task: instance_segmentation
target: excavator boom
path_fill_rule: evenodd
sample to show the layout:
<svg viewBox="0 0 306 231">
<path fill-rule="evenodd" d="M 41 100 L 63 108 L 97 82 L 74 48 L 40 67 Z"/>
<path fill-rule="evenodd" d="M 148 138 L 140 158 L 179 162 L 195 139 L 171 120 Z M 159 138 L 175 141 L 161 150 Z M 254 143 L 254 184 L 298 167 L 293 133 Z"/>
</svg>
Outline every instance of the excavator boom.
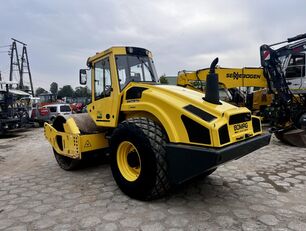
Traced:
<svg viewBox="0 0 306 231">
<path fill-rule="evenodd" d="M 219 77 L 219 83 L 223 85 L 227 89 L 231 88 L 240 87 L 267 87 L 267 81 L 264 75 L 262 68 L 243 67 L 245 68 L 228 68 L 216 67 L 216 73 Z M 182 86 L 193 86 L 196 81 L 201 81 L 204 85 L 206 81 L 206 77 L 209 72 L 210 68 L 204 68 L 206 69 L 201 69 L 197 71 L 190 71 L 192 72 L 184 71 L 180 71 L 178 75 L 177 81 L 177 85 Z"/>
</svg>

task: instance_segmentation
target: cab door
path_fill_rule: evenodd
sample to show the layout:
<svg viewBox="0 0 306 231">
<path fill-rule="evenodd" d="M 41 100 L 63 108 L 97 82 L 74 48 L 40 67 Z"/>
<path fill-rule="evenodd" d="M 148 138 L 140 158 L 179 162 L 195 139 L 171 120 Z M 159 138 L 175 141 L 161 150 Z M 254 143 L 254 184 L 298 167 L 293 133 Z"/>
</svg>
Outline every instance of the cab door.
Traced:
<svg viewBox="0 0 306 231">
<path fill-rule="evenodd" d="M 112 56 L 107 56 L 93 63 L 94 67 L 92 71 L 93 79 L 92 88 L 94 92 L 93 97 L 93 102 L 89 108 L 89 112 L 91 116 L 94 120 L 98 126 L 109 127 L 116 127 L 117 125 L 119 111 L 120 98 L 118 95 L 116 80 L 116 72 L 115 65 L 111 65 L 111 61 Z"/>
</svg>

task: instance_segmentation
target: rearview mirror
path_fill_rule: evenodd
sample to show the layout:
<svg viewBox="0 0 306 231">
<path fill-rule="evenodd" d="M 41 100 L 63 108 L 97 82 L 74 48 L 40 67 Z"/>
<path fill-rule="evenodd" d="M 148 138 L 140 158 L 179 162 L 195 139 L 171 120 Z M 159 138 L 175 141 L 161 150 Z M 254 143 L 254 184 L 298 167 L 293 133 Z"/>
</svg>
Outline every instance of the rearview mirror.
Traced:
<svg viewBox="0 0 306 231">
<path fill-rule="evenodd" d="M 79 81 L 81 85 L 86 85 L 87 81 L 87 70 L 85 69 L 80 69 L 79 74 Z"/>
</svg>

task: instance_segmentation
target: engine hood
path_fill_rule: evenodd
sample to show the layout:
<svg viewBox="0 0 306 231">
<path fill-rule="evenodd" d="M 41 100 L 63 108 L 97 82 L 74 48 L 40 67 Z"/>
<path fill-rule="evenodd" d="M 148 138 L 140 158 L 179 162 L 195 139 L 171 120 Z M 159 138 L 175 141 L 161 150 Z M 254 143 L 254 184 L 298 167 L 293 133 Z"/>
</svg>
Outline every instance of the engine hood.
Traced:
<svg viewBox="0 0 306 231">
<path fill-rule="evenodd" d="M 237 141 L 247 133 L 252 133 L 252 126 L 250 121 L 251 113 L 246 107 L 237 107 L 222 101 L 220 104 L 214 104 L 203 100 L 204 95 L 203 93 L 177 86 L 161 85 L 153 85 L 141 83 L 130 83 L 123 92 L 122 103 L 120 109 L 127 118 L 132 117 L 144 117 L 149 118 L 161 124 L 167 132 L 170 142 L 177 143 L 190 143 L 200 145 L 219 147 L 228 143 Z M 238 133 L 230 137 L 225 137 L 222 141 L 219 137 L 219 129 L 233 129 L 233 124 L 241 123 L 240 118 L 244 121 L 248 121 L 247 124 L 242 124 L 248 128 L 242 131 L 245 133 Z M 231 117 L 234 122 L 229 123 Z M 244 114 L 249 119 L 245 120 Z"/>
<path fill-rule="evenodd" d="M 192 105 L 201 109 L 205 111 L 209 111 L 209 113 L 217 117 L 222 116 L 222 114 L 228 111 L 235 114 L 235 112 L 240 113 L 242 109 L 243 111 L 248 110 L 245 108 L 241 108 L 235 106 L 220 100 L 221 104 L 213 104 L 203 100 L 205 94 L 192 90 L 177 86 L 163 85 L 146 85 L 144 83 L 142 87 L 146 87 L 149 88 L 142 93 L 145 95 L 147 94 L 153 97 L 160 99 L 158 100 L 165 101 L 165 100 L 171 104 L 176 104 L 176 106 L 181 105 L 182 108 L 188 105 Z"/>
</svg>

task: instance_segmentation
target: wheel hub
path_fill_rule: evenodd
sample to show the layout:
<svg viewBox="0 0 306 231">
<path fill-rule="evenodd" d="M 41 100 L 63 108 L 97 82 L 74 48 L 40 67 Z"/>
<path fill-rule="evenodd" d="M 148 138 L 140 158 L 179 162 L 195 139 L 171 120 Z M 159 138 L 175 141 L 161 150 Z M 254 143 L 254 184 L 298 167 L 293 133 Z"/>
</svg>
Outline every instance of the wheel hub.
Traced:
<svg viewBox="0 0 306 231">
<path fill-rule="evenodd" d="M 127 180 L 131 182 L 137 180 L 140 174 L 141 170 L 141 163 L 140 156 L 137 149 L 136 148 L 131 142 L 127 141 L 122 141 L 118 147 L 117 152 L 117 164 L 120 172 L 123 177 Z"/>
</svg>

